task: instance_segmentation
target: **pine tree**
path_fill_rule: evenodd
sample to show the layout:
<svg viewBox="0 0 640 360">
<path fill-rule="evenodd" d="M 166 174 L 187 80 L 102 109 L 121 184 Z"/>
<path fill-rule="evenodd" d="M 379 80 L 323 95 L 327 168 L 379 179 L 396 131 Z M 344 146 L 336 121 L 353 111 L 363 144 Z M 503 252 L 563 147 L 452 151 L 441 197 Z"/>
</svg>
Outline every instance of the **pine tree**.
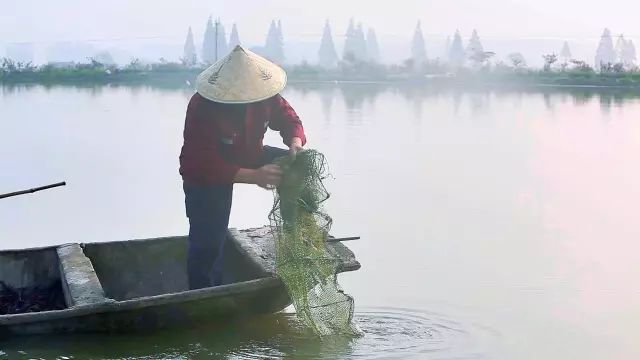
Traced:
<svg viewBox="0 0 640 360">
<path fill-rule="evenodd" d="M 229 52 L 224 25 L 221 22 L 218 18 L 214 26 L 218 29 L 214 28 L 217 33 L 217 42 L 216 46 L 217 46 L 216 52 L 217 58 L 216 60 L 220 59 L 226 56 Z"/>
<path fill-rule="evenodd" d="M 361 23 L 359 23 L 356 29 L 356 43 L 355 52 L 357 60 L 366 61 L 368 58 L 366 38 L 364 32 L 363 27 Z"/>
<path fill-rule="evenodd" d="M 473 30 L 473 32 L 468 44 L 466 52 L 467 52 L 467 56 L 473 56 L 480 53 L 484 53 L 484 49 L 479 37 L 477 30 Z"/>
<path fill-rule="evenodd" d="M 354 20 L 350 19 L 349 25 L 345 37 L 345 41 L 343 51 L 343 59 L 349 59 L 351 58 L 356 59 L 356 52 L 357 44 L 356 46 L 357 39 L 356 30 L 354 24 Z"/>
<path fill-rule="evenodd" d="M 270 25 L 265 43 L 264 49 L 266 58 L 267 57 L 272 60 L 274 49 L 274 47 L 277 47 L 277 41 L 278 35 L 277 24 L 275 20 L 271 21 Z"/>
<path fill-rule="evenodd" d="M 622 52 L 622 56 L 621 60 L 625 66 L 630 67 L 632 67 L 637 59 L 636 50 L 635 46 L 632 40 L 626 40 L 624 48 Z"/>
<path fill-rule="evenodd" d="M 616 60 L 617 63 L 623 63 L 624 61 L 624 52 L 626 48 L 627 44 L 626 39 L 625 41 L 624 35 L 621 34 L 618 38 L 615 46 Z"/>
<path fill-rule="evenodd" d="M 380 51 L 378 42 L 376 34 L 374 28 L 369 28 L 367 35 L 366 42 L 368 56 L 368 60 L 374 63 L 380 62 Z"/>
<path fill-rule="evenodd" d="M 197 58 L 195 46 L 193 36 L 192 29 L 193 28 L 189 27 L 187 37 L 185 41 L 183 55 L 183 62 L 185 65 L 192 66 L 197 63 Z"/>
<path fill-rule="evenodd" d="M 456 66 L 460 66 L 464 64 L 466 58 L 462 40 L 461 35 L 457 29 L 449 53 L 449 61 L 452 65 Z"/>
<path fill-rule="evenodd" d="M 419 20 L 414 31 L 414 36 L 413 36 L 411 53 L 414 64 L 419 66 L 425 63 L 427 59 L 426 49 L 425 42 L 422 31 L 421 27 L 421 23 Z"/>
<path fill-rule="evenodd" d="M 205 63 L 210 63 L 214 62 L 215 58 L 215 31 L 213 23 L 212 17 L 210 16 L 207 23 L 205 32 L 204 34 L 202 50 L 202 58 Z"/>
<path fill-rule="evenodd" d="M 637 57 L 636 48 L 633 41 L 632 40 L 628 40 L 627 53 L 627 57 L 626 55 L 627 61 L 632 65 L 636 63 Z"/>
<path fill-rule="evenodd" d="M 450 36 L 448 36 L 445 42 L 445 44 L 443 56 L 443 60 L 445 61 L 449 61 L 449 56 L 451 49 L 451 45 L 452 45 Z"/>
<path fill-rule="evenodd" d="M 278 20 L 278 38 L 279 48 L 280 64 L 284 64 L 286 60 L 284 49 L 284 41 L 283 28 L 281 20 Z"/>
<path fill-rule="evenodd" d="M 571 60 L 572 56 L 571 51 L 569 45 L 567 41 L 565 41 L 562 48 L 560 52 L 560 55 L 564 62 L 566 63 Z"/>
<path fill-rule="evenodd" d="M 616 63 L 616 53 L 614 47 L 612 38 L 609 29 L 605 29 L 602 35 L 597 51 L 596 50 L 595 63 L 596 69 L 600 69 L 604 66 L 610 65 Z"/>
<path fill-rule="evenodd" d="M 318 62 L 320 66 L 327 68 L 332 68 L 336 66 L 339 60 L 338 57 L 333 40 L 330 24 L 328 20 L 326 20 L 318 56 L 319 61 Z"/>
<path fill-rule="evenodd" d="M 271 23 L 269 31 L 267 37 L 264 50 L 266 57 L 272 61 L 278 64 L 283 64 L 285 59 L 284 54 L 281 24 L 279 26 L 274 19 Z"/>
<path fill-rule="evenodd" d="M 234 23 L 232 27 L 232 30 L 230 35 L 229 46 L 229 51 L 232 51 L 236 46 L 241 45 L 239 35 L 236 24 Z"/>
</svg>

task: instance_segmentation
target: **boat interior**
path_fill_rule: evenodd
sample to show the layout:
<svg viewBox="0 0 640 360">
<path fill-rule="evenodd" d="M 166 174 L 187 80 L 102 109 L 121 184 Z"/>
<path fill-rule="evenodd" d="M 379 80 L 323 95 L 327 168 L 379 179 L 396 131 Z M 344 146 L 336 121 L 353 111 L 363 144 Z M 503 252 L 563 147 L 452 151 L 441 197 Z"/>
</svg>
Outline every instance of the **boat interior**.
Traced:
<svg viewBox="0 0 640 360">
<path fill-rule="evenodd" d="M 60 310 L 67 306 L 64 300 L 62 284 L 58 258 L 55 248 L 40 249 L 0 252 L 0 315 L 37 311 Z"/>
<path fill-rule="evenodd" d="M 70 244 L 38 249 L 0 251 L 0 316 L 30 312 L 58 310 L 70 307 L 99 303 L 108 300 L 122 301 L 158 295 L 188 291 L 187 266 L 187 237 L 169 237 L 155 239 L 83 244 Z M 236 246 L 226 246 L 226 284 L 252 280 L 268 276 L 261 266 L 254 261 Z"/>
</svg>

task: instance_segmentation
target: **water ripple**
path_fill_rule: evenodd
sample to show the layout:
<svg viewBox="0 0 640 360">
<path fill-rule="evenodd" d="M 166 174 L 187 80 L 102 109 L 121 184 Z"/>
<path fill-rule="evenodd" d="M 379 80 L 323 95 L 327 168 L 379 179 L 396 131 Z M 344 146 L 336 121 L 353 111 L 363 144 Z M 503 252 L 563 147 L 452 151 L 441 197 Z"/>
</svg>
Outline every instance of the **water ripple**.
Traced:
<svg viewBox="0 0 640 360">
<path fill-rule="evenodd" d="M 35 358 L 52 359 L 124 359 L 128 360 L 193 359 L 265 360 L 276 359 L 308 359 L 312 360 L 339 359 L 487 359 L 483 346 L 490 336 L 494 341 L 495 333 L 491 330 L 460 318 L 442 314 L 409 309 L 380 307 L 360 309 L 354 317 L 364 336 L 356 338 L 339 336 L 319 338 L 304 327 L 294 314 L 282 313 L 217 327 L 205 325 L 179 331 L 137 335 L 85 335 L 24 338 L 0 345 L 0 359 L 31 359 Z"/>
<path fill-rule="evenodd" d="M 362 338 L 331 337 L 320 340 L 308 332 L 298 323 L 293 314 L 284 315 L 283 320 L 288 323 L 288 331 L 279 333 L 268 339 L 244 344 L 229 353 L 231 359 L 279 359 L 285 357 L 312 359 L 390 359 L 397 358 L 478 359 L 485 358 L 482 346 L 483 339 L 492 335 L 492 331 L 472 323 L 465 323 L 439 314 L 400 308 L 370 308 L 358 312 L 354 318 L 364 334 Z"/>
</svg>

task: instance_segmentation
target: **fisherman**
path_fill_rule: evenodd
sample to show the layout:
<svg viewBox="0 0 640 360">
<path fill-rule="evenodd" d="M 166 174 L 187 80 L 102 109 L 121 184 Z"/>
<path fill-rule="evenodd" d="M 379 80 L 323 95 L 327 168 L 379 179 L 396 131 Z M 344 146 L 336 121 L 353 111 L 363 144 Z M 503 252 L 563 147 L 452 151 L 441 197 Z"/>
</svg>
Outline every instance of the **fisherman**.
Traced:
<svg viewBox="0 0 640 360">
<path fill-rule="evenodd" d="M 306 139 L 302 123 L 294 110 L 280 94 L 286 84 L 286 74 L 282 68 L 262 57 L 238 45 L 232 52 L 201 73 L 197 78 L 196 93 L 191 98 L 187 108 L 184 132 L 184 141 L 180 156 L 180 168 L 185 196 L 186 214 L 189 220 L 188 277 L 191 290 L 223 284 L 224 251 L 232 202 L 233 183 L 255 184 L 266 189 L 274 189 L 281 182 L 282 170 L 272 162 L 275 158 L 288 155 L 293 156 L 305 145 Z M 263 145 L 263 138 L 268 128 L 279 132 L 288 150 Z"/>
</svg>

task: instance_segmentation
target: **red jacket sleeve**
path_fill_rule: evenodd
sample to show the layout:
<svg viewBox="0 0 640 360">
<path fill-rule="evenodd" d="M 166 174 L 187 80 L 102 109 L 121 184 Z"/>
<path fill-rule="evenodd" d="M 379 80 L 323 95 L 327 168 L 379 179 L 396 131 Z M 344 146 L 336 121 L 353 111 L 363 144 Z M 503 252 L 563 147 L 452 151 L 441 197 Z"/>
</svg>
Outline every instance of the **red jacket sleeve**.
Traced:
<svg viewBox="0 0 640 360">
<path fill-rule="evenodd" d="M 269 124 L 269 126 L 272 130 L 279 131 L 286 146 L 290 145 L 292 138 L 298 137 L 302 140 L 303 146 L 306 142 L 306 137 L 302 123 L 299 117 L 295 111 L 285 99 L 281 95 L 277 95 L 273 98 L 271 114 L 272 114 Z"/>
<path fill-rule="evenodd" d="M 188 106 L 185 122 L 184 135 L 184 142 L 180 158 L 180 172 L 185 180 L 196 184 L 209 185 L 232 184 L 239 167 L 226 161 L 220 151 L 220 134 L 212 112 L 206 101 L 196 94 L 191 100 Z"/>
</svg>

